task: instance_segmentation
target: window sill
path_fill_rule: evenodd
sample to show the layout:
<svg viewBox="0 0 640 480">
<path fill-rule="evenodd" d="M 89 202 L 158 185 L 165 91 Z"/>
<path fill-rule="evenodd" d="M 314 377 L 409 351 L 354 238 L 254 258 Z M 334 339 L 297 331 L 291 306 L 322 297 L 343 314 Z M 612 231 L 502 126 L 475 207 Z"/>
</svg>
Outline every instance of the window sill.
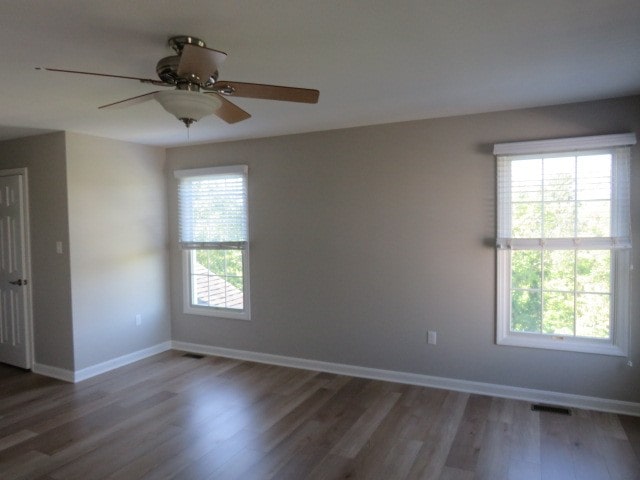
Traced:
<svg viewBox="0 0 640 480">
<path fill-rule="evenodd" d="M 611 343 L 570 338 L 530 334 L 523 334 L 511 333 L 507 335 L 498 335 L 496 342 L 499 345 L 515 346 L 528 348 L 551 349 L 549 350 L 576 352 L 606 355 L 613 356 L 626 356 L 626 352 L 618 346 Z"/>
<path fill-rule="evenodd" d="M 229 309 L 210 307 L 202 307 L 189 305 L 184 307 L 184 314 L 203 316 L 249 321 L 251 320 L 250 311 L 238 311 Z"/>
</svg>

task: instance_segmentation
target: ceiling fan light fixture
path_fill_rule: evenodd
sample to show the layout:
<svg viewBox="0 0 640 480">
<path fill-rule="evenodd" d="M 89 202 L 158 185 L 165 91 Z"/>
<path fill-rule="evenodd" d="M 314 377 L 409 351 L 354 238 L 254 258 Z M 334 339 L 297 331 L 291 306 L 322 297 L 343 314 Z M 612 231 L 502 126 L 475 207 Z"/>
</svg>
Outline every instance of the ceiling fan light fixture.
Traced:
<svg viewBox="0 0 640 480">
<path fill-rule="evenodd" d="M 178 119 L 184 122 L 187 127 L 204 117 L 212 114 L 219 109 L 223 102 L 213 95 L 206 95 L 201 93 L 185 90 L 168 90 L 155 93 L 155 98 L 162 106 L 165 110 L 173 115 Z"/>
</svg>

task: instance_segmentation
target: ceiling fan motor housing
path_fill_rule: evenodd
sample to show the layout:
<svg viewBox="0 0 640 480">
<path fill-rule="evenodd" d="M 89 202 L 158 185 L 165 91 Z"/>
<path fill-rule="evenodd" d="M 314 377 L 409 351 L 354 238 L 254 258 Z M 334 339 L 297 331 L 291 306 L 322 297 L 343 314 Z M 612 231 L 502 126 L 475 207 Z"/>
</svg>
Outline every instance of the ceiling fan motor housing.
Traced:
<svg viewBox="0 0 640 480">
<path fill-rule="evenodd" d="M 172 85 L 177 85 L 181 83 L 197 84 L 202 87 L 210 87 L 216 82 L 218 73 L 216 70 L 215 74 L 204 81 L 196 78 L 183 78 L 178 75 L 177 71 L 180 59 L 179 55 L 174 55 L 165 57 L 159 60 L 156 66 L 156 72 L 160 80 L 165 83 Z"/>
<path fill-rule="evenodd" d="M 180 58 L 178 55 L 172 55 L 160 59 L 156 66 L 156 72 L 161 81 L 171 84 L 175 85 L 178 81 L 179 78 L 177 74 L 177 70 Z"/>
<path fill-rule="evenodd" d="M 196 37 L 189 36 L 185 35 L 176 36 L 169 38 L 168 43 L 171 48 L 173 48 L 178 55 L 181 53 L 183 48 L 185 44 L 189 44 L 205 48 L 207 44 L 202 40 Z"/>
</svg>

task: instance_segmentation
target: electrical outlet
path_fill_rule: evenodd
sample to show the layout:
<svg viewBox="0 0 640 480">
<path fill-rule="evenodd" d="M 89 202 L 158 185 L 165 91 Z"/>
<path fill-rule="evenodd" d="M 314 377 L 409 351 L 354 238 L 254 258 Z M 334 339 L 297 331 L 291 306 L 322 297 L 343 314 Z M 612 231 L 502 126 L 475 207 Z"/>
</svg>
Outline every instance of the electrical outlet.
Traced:
<svg viewBox="0 0 640 480">
<path fill-rule="evenodd" d="M 136 326 L 141 326 L 142 322 L 142 318 L 141 314 L 136 314 L 135 319 Z"/>
<path fill-rule="evenodd" d="M 427 334 L 427 343 L 433 345 L 435 345 L 437 342 L 437 332 L 435 331 L 428 331 Z"/>
</svg>

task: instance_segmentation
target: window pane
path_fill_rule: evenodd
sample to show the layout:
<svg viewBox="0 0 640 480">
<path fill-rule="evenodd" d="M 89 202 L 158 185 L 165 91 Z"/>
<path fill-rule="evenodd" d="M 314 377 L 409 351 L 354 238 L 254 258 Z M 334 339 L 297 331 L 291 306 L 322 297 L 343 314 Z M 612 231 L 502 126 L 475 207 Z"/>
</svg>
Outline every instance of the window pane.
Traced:
<svg viewBox="0 0 640 480">
<path fill-rule="evenodd" d="M 207 293 L 209 289 L 209 276 L 205 274 L 191 274 L 192 294 L 191 302 L 193 306 L 194 305 L 204 306 L 208 305 L 208 298 Z"/>
<path fill-rule="evenodd" d="M 541 251 L 535 251 L 517 250 L 512 252 L 511 260 L 512 276 L 512 288 L 517 289 L 539 289 L 541 285 Z"/>
<path fill-rule="evenodd" d="M 215 258 L 211 258 L 211 250 L 197 250 L 196 253 L 197 263 L 203 267 L 206 271 L 216 272 Z"/>
<path fill-rule="evenodd" d="M 575 227 L 575 202 L 550 202 L 544 204 L 544 238 L 559 238 L 574 237 Z"/>
<path fill-rule="evenodd" d="M 578 203 L 577 219 L 578 227 L 577 236 L 584 237 L 610 236 L 611 226 L 611 205 L 609 200 L 593 200 L 591 201 L 583 201 Z"/>
<path fill-rule="evenodd" d="M 519 203 L 512 205 L 512 234 L 514 238 L 540 238 L 542 235 L 542 207 L 541 203 Z"/>
<path fill-rule="evenodd" d="M 550 290 L 570 292 L 574 291 L 574 274 L 575 252 L 572 250 L 545 250 L 543 264 L 543 290 Z"/>
<path fill-rule="evenodd" d="M 192 250 L 190 254 L 191 258 L 191 287 L 192 295 L 191 301 L 192 305 L 241 310 L 244 308 L 243 289 L 243 260 L 242 251 L 234 250 Z"/>
<path fill-rule="evenodd" d="M 511 201 L 516 202 L 542 202 L 542 184 L 541 180 L 542 174 L 542 159 L 528 159 L 526 160 L 518 160 L 511 162 Z"/>
<path fill-rule="evenodd" d="M 226 273 L 231 276 L 242 277 L 243 272 L 242 257 L 242 250 L 226 250 L 226 269 Z M 238 287 L 241 288 L 241 286 Z"/>
<path fill-rule="evenodd" d="M 581 250 L 577 252 L 576 275 L 576 290 L 581 291 L 595 293 L 611 293 L 611 252 L 608 250 Z"/>
<path fill-rule="evenodd" d="M 611 155 L 607 154 L 601 155 L 581 156 L 577 158 L 577 200 L 611 200 Z"/>
<path fill-rule="evenodd" d="M 545 201 L 552 201 L 556 202 L 567 201 L 571 201 L 575 199 L 575 157 L 559 157 L 555 158 L 546 158 L 543 165 L 544 173 L 544 195 Z"/>
<path fill-rule="evenodd" d="M 576 336 L 607 339 L 610 337 L 610 296 L 597 294 L 578 294 L 576 298 Z"/>
<path fill-rule="evenodd" d="M 574 295 L 571 293 L 543 292 L 543 311 L 542 332 L 546 334 L 565 335 L 574 335 Z"/>
<path fill-rule="evenodd" d="M 527 332 L 540 333 L 541 329 L 541 297 L 539 292 L 524 290 L 514 290 L 512 293 L 512 306 L 511 331 L 516 332 Z"/>
</svg>

